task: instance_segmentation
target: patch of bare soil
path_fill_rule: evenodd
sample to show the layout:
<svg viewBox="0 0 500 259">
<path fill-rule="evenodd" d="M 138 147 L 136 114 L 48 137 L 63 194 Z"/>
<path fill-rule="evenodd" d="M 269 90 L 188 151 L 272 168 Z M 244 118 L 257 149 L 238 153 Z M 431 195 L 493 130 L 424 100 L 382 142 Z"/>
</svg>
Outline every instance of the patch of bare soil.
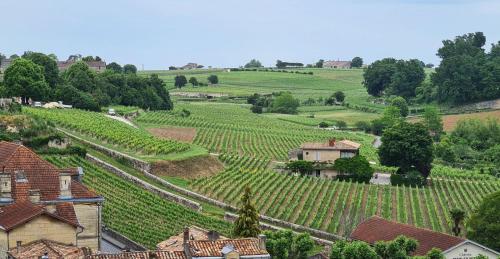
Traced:
<svg viewBox="0 0 500 259">
<path fill-rule="evenodd" d="M 188 128 L 168 127 L 170 128 L 164 127 L 166 128 L 151 128 L 147 129 L 151 134 L 157 137 L 161 138 L 174 140 L 191 143 L 194 139 L 196 136 L 196 129 L 194 128 Z"/>
<path fill-rule="evenodd" d="M 194 179 L 198 178 L 211 176 L 221 172 L 224 168 L 223 164 L 214 156 L 202 156 L 178 161 L 158 161 L 152 164 L 152 173 L 158 176 L 163 176 L 178 177 L 188 179 Z"/>
</svg>

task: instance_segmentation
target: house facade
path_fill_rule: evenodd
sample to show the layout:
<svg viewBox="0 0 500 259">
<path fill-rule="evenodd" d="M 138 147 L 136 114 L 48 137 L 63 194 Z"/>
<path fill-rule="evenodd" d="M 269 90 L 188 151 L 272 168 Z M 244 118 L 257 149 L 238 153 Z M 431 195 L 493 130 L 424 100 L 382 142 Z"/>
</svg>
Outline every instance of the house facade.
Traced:
<svg viewBox="0 0 500 259">
<path fill-rule="evenodd" d="M 314 176 L 324 178 L 334 178 L 339 174 L 334 170 L 330 168 L 336 160 L 340 158 L 349 158 L 353 157 L 359 153 L 360 144 L 349 140 L 342 140 L 338 141 L 335 139 L 331 139 L 326 142 L 315 142 L 305 143 L 298 149 L 292 150 L 289 154 L 289 158 L 291 161 L 302 160 L 312 162 L 315 164 L 315 168 L 313 172 L 311 172 L 311 176 Z"/>
<path fill-rule="evenodd" d="M 373 216 L 358 225 L 351 235 L 351 239 L 363 241 L 373 245 L 378 241 L 391 241 L 401 235 L 417 240 L 419 244 L 413 256 L 424 256 L 433 248 L 437 248 L 443 251 L 443 255 L 448 259 L 467 259 L 474 258 L 481 254 L 489 258 L 494 259 L 499 257 L 500 253 L 472 241 L 460 237 L 452 236 L 447 234 L 396 222 L 387 220 L 377 216 Z"/>
<path fill-rule="evenodd" d="M 65 61 L 58 61 L 57 64 L 59 71 L 62 72 L 66 70 L 72 65 L 77 62 L 81 60 L 78 56 L 72 55 Z M 101 60 L 97 61 L 84 61 L 89 67 L 92 70 L 96 72 L 103 72 L 106 68 L 106 62 Z"/>
<path fill-rule="evenodd" d="M 0 258 L 6 258 L 6 252 L 12 248 L 41 239 L 47 239 L 66 244 L 81 247 L 87 247 L 95 251 L 99 250 L 101 230 L 101 210 L 104 199 L 88 189 L 82 184 L 83 170 L 76 168 L 60 169 L 41 158 L 31 150 L 21 145 L 2 141 L 0 145 L 0 202 L 0 252 Z"/>
<path fill-rule="evenodd" d="M 351 67 L 351 61 L 325 61 L 323 64 L 323 68 L 340 69 L 350 69 Z"/>
</svg>

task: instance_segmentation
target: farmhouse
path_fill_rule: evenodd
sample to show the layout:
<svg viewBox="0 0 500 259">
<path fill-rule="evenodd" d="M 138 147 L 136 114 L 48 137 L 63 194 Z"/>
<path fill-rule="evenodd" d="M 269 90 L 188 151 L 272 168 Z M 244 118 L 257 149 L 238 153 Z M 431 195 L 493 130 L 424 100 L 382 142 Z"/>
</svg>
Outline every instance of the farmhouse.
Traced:
<svg viewBox="0 0 500 259">
<path fill-rule="evenodd" d="M 338 141 L 335 139 L 331 139 L 327 142 L 317 142 L 305 143 L 298 149 L 292 150 L 289 154 L 289 159 L 292 161 L 301 160 L 313 162 L 315 163 L 315 169 L 312 175 L 317 177 L 326 178 L 334 178 L 337 176 L 337 172 L 333 169 L 329 169 L 329 165 L 332 165 L 338 158 L 349 158 L 353 157 L 359 153 L 360 144 L 349 140 L 342 140 Z"/>
<path fill-rule="evenodd" d="M 351 61 L 325 61 L 323 64 L 323 68 L 344 69 L 350 69 L 351 67 Z"/>
<path fill-rule="evenodd" d="M 0 258 L 6 258 L 6 251 L 40 239 L 47 239 L 68 245 L 75 245 L 79 247 L 88 247 L 93 250 L 98 250 L 100 245 L 99 238 L 101 234 L 101 206 L 104 199 L 88 189 L 82 184 L 83 170 L 76 168 L 60 169 L 45 161 L 28 148 L 18 144 L 2 141 L 0 145 L 0 166 L 2 170 L 0 174 Z"/>
<path fill-rule="evenodd" d="M 97 254 L 85 258 L 98 259 L 129 258 L 160 258 L 183 259 L 202 258 L 225 259 L 237 259 L 241 258 L 250 259 L 264 259 L 271 258 L 266 249 L 266 239 L 264 235 L 260 235 L 259 238 L 225 239 L 226 238 L 219 239 L 218 235 L 212 231 L 206 232 L 198 228 L 185 228 L 182 234 L 182 240 L 178 240 L 175 236 L 166 241 L 161 243 L 157 246 L 160 250 L 152 251 L 115 254 Z M 196 239 L 194 236 L 201 237 L 207 234 L 208 239 Z M 171 246 L 170 242 L 180 242 L 175 246 Z M 189 233 L 194 229 L 197 233 Z"/>
<path fill-rule="evenodd" d="M 474 258 L 481 254 L 493 259 L 499 257 L 500 253 L 490 249 L 472 241 L 442 233 L 409 225 L 387 220 L 377 216 L 373 216 L 360 224 L 357 227 L 351 234 L 352 239 L 366 242 L 373 245 L 378 241 L 389 241 L 394 239 L 401 235 L 417 240 L 419 245 L 414 255 L 419 256 L 423 256 L 433 248 L 439 248 L 447 259 L 459 259 Z"/>
<path fill-rule="evenodd" d="M 58 68 L 60 72 L 67 70 L 69 67 L 81 59 L 74 55 L 72 55 L 65 61 L 58 61 L 57 64 Z M 91 69 L 95 71 L 96 72 L 103 72 L 106 68 L 106 64 L 104 61 L 100 60 L 101 61 L 84 61 L 89 67 Z"/>
</svg>

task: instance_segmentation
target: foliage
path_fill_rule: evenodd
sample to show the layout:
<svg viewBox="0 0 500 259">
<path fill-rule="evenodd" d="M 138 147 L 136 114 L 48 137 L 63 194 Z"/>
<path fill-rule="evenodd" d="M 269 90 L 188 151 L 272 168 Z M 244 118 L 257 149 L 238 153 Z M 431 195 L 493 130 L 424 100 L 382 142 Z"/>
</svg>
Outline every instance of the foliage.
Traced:
<svg viewBox="0 0 500 259">
<path fill-rule="evenodd" d="M 317 62 L 316 61 L 315 67 L 318 68 L 323 68 L 324 61 L 325 60 L 321 59 Z"/>
<path fill-rule="evenodd" d="M 303 160 L 298 160 L 296 161 L 291 161 L 286 164 L 286 169 L 296 173 L 299 173 L 303 175 L 306 175 L 312 172 L 314 168 L 313 163 L 314 162 Z"/>
<path fill-rule="evenodd" d="M 123 72 L 127 74 L 135 74 L 137 73 L 137 69 L 135 65 L 131 64 L 127 64 L 123 66 Z"/>
<path fill-rule="evenodd" d="M 340 91 L 338 91 L 334 93 L 334 96 L 337 102 L 343 102 L 345 98 L 345 96 L 344 92 Z"/>
<path fill-rule="evenodd" d="M 256 60 L 257 59 L 253 59 L 251 60 L 247 63 L 246 63 L 244 67 L 247 68 L 258 68 L 263 67 L 260 61 Z"/>
<path fill-rule="evenodd" d="M 44 68 L 27 59 L 19 58 L 14 60 L 10 66 L 5 71 L 4 78 L 4 82 L 8 96 L 21 96 L 23 104 L 27 104 L 28 99 L 37 100 L 46 100 L 48 97 L 48 86 L 45 80 L 44 73 Z"/>
<path fill-rule="evenodd" d="M 252 196 L 251 191 L 248 186 L 245 190 L 241 199 L 242 206 L 240 208 L 238 212 L 238 218 L 234 224 L 234 228 L 233 232 L 235 236 L 240 237 L 256 237 L 260 232 L 259 219 L 259 215 L 252 201 L 251 202 Z"/>
<path fill-rule="evenodd" d="M 351 158 L 340 158 L 335 160 L 333 168 L 341 174 L 344 175 L 348 175 L 349 179 L 353 179 L 354 181 L 368 183 L 373 176 L 374 170 L 370 165 L 367 159 L 361 155 L 357 155 Z"/>
<path fill-rule="evenodd" d="M 412 170 L 408 172 L 403 172 L 399 173 L 391 174 L 390 178 L 391 184 L 397 186 L 402 185 L 414 187 L 420 187 L 425 185 L 426 184 L 426 180 L 420 173 L 420 172 L 413 170 Z"/>
<path fill-rule="evenodd" d="M 371 130 L 371 124 L 369 122 L 365 121 L 359 121 L 355 123 L 355 126 L 356 128 L 365 132 L 370 132 Z"/>
<path fill-rule="evenodd" d="M 455 208 L 449 211 L 450 215 L 453 220 L 454 224 L 453 229 L 452 229 L 455 236 L 459 236 L 459 235 L 461 231 L 460 227 L 460 223 L 464 220 L 465 216 L 465 212 L 462 210 L 458 208 Z"/>
<path fill-rule="evenodd" d="M 330 124 L 324 121 L 320 122 L 318 126 L 321 128 L 327 128 L 331 125 Z"/>
<path fill-rule="evenodd" d="M 407 101 L 402 97 L 399 96 L 394 98 L 391 101 L 391 105 L 399 108 L 401 116 L 401 117 L 405 117 L 407 116 L 409 111 Z"/>
<path fill-rule="evenodd" d="M 392 58 L 386 58 L 384 59 L 375 61 L 366 68 L 365 67 L 363 77 L 364 79 L 363 84 L 366 88 L 369 94 L 375 96 L 381 96 L 387 86 L 391 83 L 392 77 L 396 70 L 395 63 L 396 65 L 396 60 Z"/>
<path fill-rule="evenodd" d="M 426 106 L 424 110 L 423 118 L 423 122 L 424 124 L 430 132 L 430 134 L 435 138 L 433 139 L 439 140 L 440 137 L 443 132 L 443 124 L 442 119 L 438 112 L 437 108 L 433 106 Z"/>
<path fill-rule="evenodd" d="M 349 242 L 342 240 L 337 240 L 333 245 L 331 250 L 330 259 L 378 259 L 379 257 L 373 248 L 366 243 L 361 241 L 357 241 Z"/>
<path fill-rule="evenodd" d="M 434 157 L 433 154 L 433 142 L 425 126 L 420 123 L 411 124 L 406 122 L 400 122 L 385 130 L 382 136 L 382 145 L 380 146 L 378 151 L 381 163 L 387 166 L 396 166 L 400 168 L 401 172 L 407 172 L 414 168 L 422 174 L 425 178 L 430 174 L 431 166 Z"/>
<path fill-rule="evenodd" d="M 484 245 L 496 251 L 500 250 L 500 235 L 498 235 L 500 228 L 500 223 L 498 220 L 498 215 L 500 215 L 500 191 L 498 191 L 483 198 L 483 199 L 476 211 L 474 211 L 467 223 L 468 230 L 467 235 L 468 238 Z"/>
<path fill-rule="evenodd" d="M 302 67 L 304 66 L 303 63 L 291 62 L 286 62 L 279 60 L 277 60 L 276 65 L 277 68 L 281 68 L 282 70 L 282 68 L 293 67 Z"/>
<path fill-rule="evenodd" d="M 21 57 L 30 60 L 34 63 L 38 65 L 43 67 L 44 77 L 45 80 L 50 87 L 53 88 L 55 87 L 58 81 L 59 77 L 59 72 L 56 61 L 48 56 L 42 53 L 34 52 L 25 52 Z"/>
<path fill-rule="evenodd" d="M 398 236 L 397 238 L 391 241 L 382 241 L 376 242 L 374 248 L 376 252 L 380 257 L 382 259 L 404 258 L 408 258 L 410 254 L 411 254 L 416 250 L 418 246 L 418 242 L 416 240 L 402 236 Z"/>
<path fill-rule="evenodd" d="M 118 73 L 122 73 L 123 72 L 123 68 L 117 63 L 116 62 L 112 62 L 106 65 L 106 69 L 111 70 L 114 72 Z"/>
<path fill-rule="evenodd" d="M 266 242 L 266 249 L 273 258 L 294 259 L 306 259 L 314 247 L 314 242 L 311 238 L 308 233 L 295 234 L 290 230 L 279 230 L 277 231 L 265 231 L 264 233 L 267 239 Z"/>
<path fill-rule="evenodd" d="M 199 84 L 196 78 L 197 77 L 190 77 L 189 82 L 193 87 L 198 86 Z"/>
<path fill-rule="evenodd" d="M 209 75 L 207 79 L 210 84 L 218 84 L 219 82 L 218 76 L 216 75 Z"/>
<path fill-rule="evenodd" d="M 300 106 L 300 102 L 291 95 L 290 93 L 285 92 L 280 94 L 272 101 L 271 109 L 270 107 L 270 112 L 289 114 L 293 114 L 297 113 L 297 108 Z"/>
<path fill-rule="evenodd" d="M 425 259 L 445 259 L 444 255 L 443 255 L 441 250 L 437 248 L 431 248 L 433 249 L 429 250 L 425 257 Z"/>
<path fill-rule="evenodd" d="M 187 84 L 188 82 L 185 76 L 183 75 L 180 75 L 176 76 L 174 80 L 175 80 L 175 81 L 174 85 L 179 88 L 181 88 Z"/>
<path fill-rule="evenodd" d="M 354 57 L 351 62 L 351 67 L 356 68 L 361 68 L 363 65 L 363 59 L 360 57 Z"/>
<path fill-rule="evenodd" d="M 341 130 L 346 129 L 347 127 L 347 123 L 345 121 L 339 120 L 335 122 L 335 124 L 338 129 Z"/>
</svg>

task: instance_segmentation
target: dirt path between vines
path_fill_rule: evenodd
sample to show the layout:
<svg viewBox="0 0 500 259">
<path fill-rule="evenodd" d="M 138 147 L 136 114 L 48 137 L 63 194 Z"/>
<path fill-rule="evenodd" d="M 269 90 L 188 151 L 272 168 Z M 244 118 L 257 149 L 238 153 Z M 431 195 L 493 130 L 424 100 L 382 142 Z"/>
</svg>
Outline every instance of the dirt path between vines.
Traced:
<svg viewBox="0 0 500 259">
<path fill-rule="evenodd" d="M 194 139 L 196 136 L 196 128 L 189 128 L 167 127 L 163 127 L 161 128 L 148 128 L 147 131 L 151 133 L 153 135 L 160 138 L 185 142 L 192 143 Z"/>
</svg>

